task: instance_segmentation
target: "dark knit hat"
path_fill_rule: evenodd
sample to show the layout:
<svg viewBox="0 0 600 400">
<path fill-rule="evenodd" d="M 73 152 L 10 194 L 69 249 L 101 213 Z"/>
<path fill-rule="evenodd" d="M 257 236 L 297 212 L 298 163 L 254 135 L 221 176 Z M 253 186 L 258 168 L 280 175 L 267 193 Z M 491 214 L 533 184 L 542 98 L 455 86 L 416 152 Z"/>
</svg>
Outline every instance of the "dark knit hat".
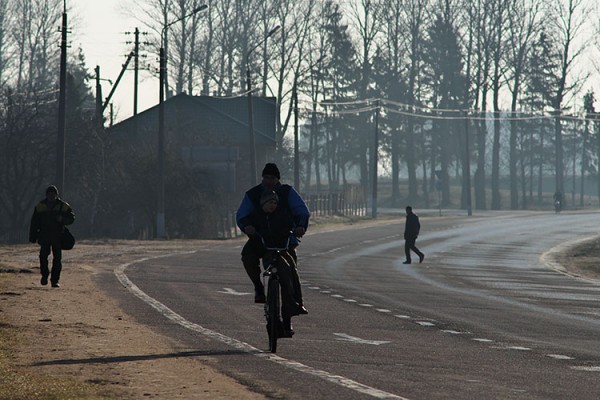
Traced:
<svg viewBox="0 0 600 400">
<path fill-rule="evenodd" d="M 270 176 L 274 176 L 279 179 L 281 178 L 280 176 L 280 172 L 276 164 L 274 163 L 267 163 L 264 168 L 261 176 L 270 175 Z"/>
<path fill-rule="evenodd" d="M 278 204 L 279 198 L 276 192 L 267 190 L 262 193 L 260 200 L 260 205 L 261 207 L 265 205 L 268 201 L 275 200 Z"/>
<path fill-rule="evenodd" d="M 52 185 L 50 185 L 46 190 L 46 194 L 50 192 L 54 192 L 54 193 L 58 194 L 58 190 L 56 186 Z"/>
</svg>

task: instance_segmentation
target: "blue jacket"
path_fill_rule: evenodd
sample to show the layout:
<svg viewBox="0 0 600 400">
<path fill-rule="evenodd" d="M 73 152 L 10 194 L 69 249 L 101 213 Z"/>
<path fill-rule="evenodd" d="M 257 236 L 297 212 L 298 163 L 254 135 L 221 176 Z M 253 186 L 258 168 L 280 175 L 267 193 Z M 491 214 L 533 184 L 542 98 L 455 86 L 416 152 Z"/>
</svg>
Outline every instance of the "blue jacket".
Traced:
<svg viewBox="0 0 600 400">
<path fill-rule="evenodd" d="M 278 183 L 273 190 L 276 192 L 279 198 L 278 208 L 283 207 L 287 208 L 287 212 L 292 216 L 293 227 L 302 227 L 307 229 L 310 216 L 309 210 L 305 202 L 294 188 L 290 185 Z M 266 189 L 261 183 L 246 192 L 238 209 L 236 215 L 236 221 L 239 228 L 243 231 L 246 226 L 253 225 L 252 220 L 252 213 L 261 209 L 260 204 L 260 198 L 262 194 Z"/>
</svg>

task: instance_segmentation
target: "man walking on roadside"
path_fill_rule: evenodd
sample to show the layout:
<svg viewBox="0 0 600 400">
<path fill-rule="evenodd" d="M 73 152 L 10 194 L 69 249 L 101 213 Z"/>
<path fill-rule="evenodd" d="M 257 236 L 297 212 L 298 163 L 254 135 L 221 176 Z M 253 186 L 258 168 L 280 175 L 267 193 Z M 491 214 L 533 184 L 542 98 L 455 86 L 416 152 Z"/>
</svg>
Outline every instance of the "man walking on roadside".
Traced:
<svg viewBox="0 0 600 400">
<path fill-rule="evenodd" d="M 52 288 L 58 288 L 62 266 L 62 254 L 61 237 L 64 227 L 73 223 L 75 217 L 70 205 L 61 199 L 58 194 L 58 189 L 53 185 L 46 188 L 46 198 L 41 201 L 36 205 L 31 219 L 29 237 L 30 243 L 40 243 L 40 248 L 39 257 L 40 261 L 41 281 L 41 285 L 47 285 L 49 275 Z M 51 272 L 49 268 L 48 258 L 51 252 L 53 256 Z"/>
<path fill-rule="evenodd" d="M 423 263 L 422 262 L 425 256 L 416 246 L 416 240 L 419 234 L 420 230 L 420 224 L 418 216 L 413 212 L 411 206 L 406 206 L 406 219 L 404 235 L 405 243 L 405 251 L 406 259 L 402 264 L 411 264 L 411 250 L 415 252 L 419 257 L 419 263 Z"/>
</svg>

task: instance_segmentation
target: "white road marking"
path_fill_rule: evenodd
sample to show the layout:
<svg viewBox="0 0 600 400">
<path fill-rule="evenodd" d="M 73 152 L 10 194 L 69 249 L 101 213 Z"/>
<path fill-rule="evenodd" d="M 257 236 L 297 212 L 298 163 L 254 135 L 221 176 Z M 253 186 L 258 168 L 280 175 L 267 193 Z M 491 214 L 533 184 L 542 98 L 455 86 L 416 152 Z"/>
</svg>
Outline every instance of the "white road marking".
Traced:
<svg viewBox="0 0 600 400">
<path fill-rule="evenodd" d="M 362 393 L 375 398 L 382 399 L 409 400 L 407 398 L 377 389 L 360 383 L 350 379 L 321 370 L 269 353 L 265 352 L 250 345 L 209 329 L 203 327 L 187 320 L 166 306 L 155 299 L 149 296 L 133 283 L 125 274 L 125 269 L 132 264 L 169 256 L 195 253 L 195 251 L 190 251 L 154 257 L 143 258 L 133 262 L 123 264 L 115 268 L 114 273 L 120 283 L 137 297 L 149 305 L 165 317 L 185 328 L 189 329 L 230 346 L 241 351 L 266 359 L 288 368 L 317 377 L 329 382 L 357 392 Z"/>
<path fill-rule="evenodd" d="M 375 309 L 379 312 L 386 313 L 390 313 L 391 311 L 392 310 L 384 309 Z"/>
<path fill-rule="evenodd" d="M 361 305 L 359 306 L 366 307 L 373 307 L 373 305 L 365 303 L 362 303 L 358 305 Z"/>
<path fill-rule="evenodd" d="M 356 303 L 357 301 L 353 299 L 344 299 L 345 302 Z"/>
<path fill-rule="evenodd" d="M 427 321 L 416 321 L 416 323 L 422 326 L 431 327 L 435 326 L 435 324 Z"/>
<path fill-rule="evenodd" d="M 346 334 L 342 333 L 334 333 L 334 335 L 339 336 L 338 340 L 347 341 L 360 344 L 379 345 L 383 344 L 392 343 L 389 341 L 383 341 L 369 340 L 360 338 Z"/>
<path fill-rule="evenodd" d="M 442 332 L 455 335 L 470 334 L 470 332 L 464 332 L 452 330 L 442 330 Z"/>
<path fill-rule="evenodd" d="M 484 343 L 489 343 L 493 342 L 493 340 L 482 338 L 474 338 L 471 340 Z"/>
<path fill-rule="evenodd" d="M 569 356 L 557 354 L 549 354 L 545 356 L 560 360 L 573 360 L 574 358 Z"/>
<path fill-rule="evenodd" d="M 578 371 L 595 372 L 600 372 L 600 366 L 572 366 L 571 369 L 578 370 Z"/>
<path fill-rule="evenodd" d="M 395 315 L 395 317 L 402 319 L 410 319 L 411 317 L 407 315 Z"/>
<path fill-rule="evenodd" d="M 338 298 L 342 298 L 345 296 L 338 294 L 334 294 L 332 295 L 331 296 L 331 297 Z"/>
<path fill-rule="evenodd" d="M 248 292 L 239 292 L 231 288 L 222 288 L 225 290 L 221 291 L 218 291 L 218 293 L 230 294 L 233 295 L 240 296 L 252 294 Z"/>
<path fill-rule="evenodd" d="M 530 351 L 533 349 L 529 348 L 520 346 L 493 346 L 490 348 L 494 349 L 511 350 L 526 351 Z"/>
</svg>

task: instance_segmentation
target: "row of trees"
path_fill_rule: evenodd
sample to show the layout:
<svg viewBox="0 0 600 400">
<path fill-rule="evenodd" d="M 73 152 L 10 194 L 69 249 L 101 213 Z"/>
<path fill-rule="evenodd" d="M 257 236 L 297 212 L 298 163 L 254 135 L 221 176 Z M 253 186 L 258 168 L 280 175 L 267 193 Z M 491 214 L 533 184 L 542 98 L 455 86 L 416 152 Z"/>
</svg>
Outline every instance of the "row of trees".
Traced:
<svg viewBox="0 0 600 400">
<path fill-rule="evenodd" d="M 414 201 L 424 193 L 435 169 L 441 171 L 444 204 L 450 204 L 449 180 L 452 169 L 466 169 L 466 156 L 474 167 L 475 207 L 501 208 L 501 174 L 509 175 L 511 209 L 527 206 L 519 197 L 520 170 L 532 168 L 530 149 L 541 156 L 539 174 L 553 173 L 557 190 L 564 191 L 564 157 L 563 130 L 568 120 L 561 117 L 578 113 L 583 126 L 593 120 L 594 101 L 584 109 L 582 88 L 598 83 L 599 69 L 590 69 L 592 54 L 598 54 L 598 8 L 593 1 L 579 0 L 358 0 L 347 2 L 307 0 L 301 2 L 290 0 L 206 1 L 208 12 L 187 19 L 169 28 L 168 52 L 171 87 L 176 91 L 230 96 L 245 92 L 245 67 L 250 66 L 261 94 L 276 95 L 282 105 L 279 138 L 282 148 L 293 127 L 293 117 L 298 103 L 291 98 L 294 87 L 298 88 L 300 117 L 308 123 L 303 133 L 308 144 L 303 154 L 305 185 L 320 185 L 321 176 L 333 186 L 344 183 L 347 171 L 355 169 L 365 189 L 369 181 L 373 102 L 364 104 L 350 102 L 381 98 L 397 105 L 382 108 L 380 154 L 392 178 L 394 204 L 402 198 Z M 158 33 L 166 24 L 189 13 L 197 3 L 190 0 L 143 0 L 136 4 L 146 12 L 144 22 Z M 519 124 L 522 115 L 554 115 L 552 133 L 543 118 Z M 284 28 L 279 36 L 262 41 L 271 28 L 279 23 Z M 596 154 L 584 159 L 586 173 L 593 172 Z M 408 177 L 408 193 L 400 193 L 400 176 Z M 466 130 L 471 144 L 468 155 L 464 153 Z M 468 127 L 454 122 L 459 118 L 470 117 Z M 260 48 L 247 59 L 249 49 L 260 43 Z M 530 127 L 539 133 L 527 137 Z M 594 93 L 589 90 L 587 99 L 594 99 Z M 491 187 L 491 200 L 485 197 Z"/>
<path fill-rule="evenodd" d="M 55 28 L 60 25 L 63 12 L 63 0 L 0 0 L 0 188 L 0 206 L 3 211 L 0 215 L 0 241 L 26 241 L 30 216 L 36 203 L 44 197 L 44 190 L 50 184 L 55 184 L 57 148 L 60 42 L 61 32 Z M 156 211 L 156 199 L 151 190 L 157 183 L 156 147 L 150 144 L 140 145 L 136 154 L 112 142 L 96 116 L 94 92 L 91 88 L 93 78 L 80 49 L 69 49 L 66 90 L 66 111 L 65 186 L 60 193 L 74 208 L 76 215 L 75 234 L 79 237 L 153 237 L 152 226 Z M 206 236 L 208 227 L 216 221 L 198 217 L 206 203 L 206 177 L 202 174 L 191 171 L 179 161 L 169 156 L 167 160 L 168 180 L 167 191 L 180 194 L 173 198 L 168 211 L 172 230 L 175 236 L 198 237 Z M 138 230 L 139 226 L 146 227 L 145 233 Z"/>
<path fill-rule="evenodd" d="M 302 133 L 306 142 L 303 160 L 304 189 L 324 184 L 343 185 L 355 174 L 366 189 L 372 172 L 374 120 L 378 114 L 380 141 L 377 155 L 391 176 L 393 202 L 419 200 L 431 190 L 436 173 L 441 177 L 443 202 L 450 205 L 450 176 L 466 181 L 469 174 L 462 172 L 473 164 L 476 208 L 526 207 L 525 192 L 535 186 L 525 183 L 552 173 L 556 188 L 564 192 L 565 165 L 576 165 L 579 175 L 598 175 L 599 143 L 594 91 L 583 95 L 581 88 L 599 75 L 597 66 L 588 76 L 579 74 L 588 54 L 599 51 L 589 23 L 598 20 L 594 2 L 581 0 L 359 0 L 347 2 L 307 0 L 208 0 L 209 9 L 168 27 L 165 45 L 169 58 L 167 86 L 176 92 L 230 96 L 245 94 L 245 70 L 249 67 L 259 93 L 278 97 L 281 107 L 278 139 L 282 155 L 287 153 L 296 109 L 306 123 Z M 59 47 L 62 0 L 0 0 L 0 150 L 1 224 L 22 232 L 41 189 L 55 177 Z M 90 235 L 110 232 L 99 229 L 99 221 L 107 222 L 117 209 L 140 200 L 118 198 L 125 185 L 139 185 L 138 195 L 144 195 L 143 182 L 150 185 L 155 174 L 150 151 L 128 159 L 149 167 L 137 177 L 124 168 L 94 115 L 94 99 L 88 83 L 91 78 L 80 49 L 69 49 L 66 194 L 71 203 L 85 205 L 78 215 Z M 138 0 L 134 11 L 155 34 L 157 47 L 164 26 L 190 13 L 198 4 L 191 0 Z M 500 186 L 503 175 L 510 177 L 510 204 L 501 204 Z M 279 35 L 263 40 L 275 24 L 283 27 Z M 198 202 L 184 199 L 183 213 Z M 144 212 L 151 218 L 154 207 L 151 199 Z M 400 179 L 406 177 L 407 191 L 400 192 Z M 292 101 L 295 88 L 299 94 L 297 101 Z M 200 199 L 201 190 L 192 193 Z"/>
<path fill-rule="evenodd" d="M 0 225 L 3 229 L 0 235 L 9 239 L 15 234 L 19 238 L 26 237 L 26 228 L 35 203 L 43 197 L 43 188 L 54 181 L 57 151 L 59 44 L 61 34 L 57 30 L 61 20 L 63 3 L 59 0 L 0 0 L 0 144 L 0 184 L 3 189 L 0 193 Z M 66 164 L 70 187 L 79 187 L 77 193 L 72 192 L 73 202 L 93 203 L 100 182 L 97 168 L 103 164 L 97 160 L 103 146 L 97 146 L 97 131 L 88 115 L 93 115 L 94 100 L 86 85 L 87 73 L 80 53 L 76 53 L 70 62 L 67 86 L 67 135 Z"/>
</svg>

